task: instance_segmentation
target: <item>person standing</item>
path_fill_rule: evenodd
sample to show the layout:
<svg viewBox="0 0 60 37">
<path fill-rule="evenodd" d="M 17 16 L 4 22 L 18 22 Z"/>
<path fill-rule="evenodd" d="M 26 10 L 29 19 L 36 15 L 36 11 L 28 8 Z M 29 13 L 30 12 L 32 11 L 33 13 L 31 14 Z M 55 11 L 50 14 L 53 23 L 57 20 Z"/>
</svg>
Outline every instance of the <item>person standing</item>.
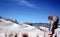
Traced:
<svg viewBox="0 0 60 37">
<path fill-rule="evenodd" d="M 55 28 L 56 30 L 58 28 L 59 18 L 56 16 L 52 17 L 54 16 L 48 16 L 48 19 L 50 22 L 49 34 L 48 37 L 53 37 L 53 34 L 55 34 L 54 36 L 55 37 L 57 37 L 56 33 L 55 32 Z"/>
</svg>

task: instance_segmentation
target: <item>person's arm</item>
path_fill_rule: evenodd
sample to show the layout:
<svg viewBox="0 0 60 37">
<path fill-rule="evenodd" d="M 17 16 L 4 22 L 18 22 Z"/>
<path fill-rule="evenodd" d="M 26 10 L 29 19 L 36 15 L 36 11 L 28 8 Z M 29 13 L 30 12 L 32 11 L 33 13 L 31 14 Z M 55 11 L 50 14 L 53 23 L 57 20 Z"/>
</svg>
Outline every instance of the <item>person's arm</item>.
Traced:
<svg viewBox="0 0 60 37">
<path fill-rule="evenodd" d="M 51 24 L 50 31 L 52 31 L 54 25 L 54 21 L 51 21 Z"/>
<path fill-rule="evenodd" d="M 51 21 L 51 24 L 49 25 L 51 25 L 49 33 L 49 35 L 52 35 L 53 25 L 53 21 Z"/>
</svg>

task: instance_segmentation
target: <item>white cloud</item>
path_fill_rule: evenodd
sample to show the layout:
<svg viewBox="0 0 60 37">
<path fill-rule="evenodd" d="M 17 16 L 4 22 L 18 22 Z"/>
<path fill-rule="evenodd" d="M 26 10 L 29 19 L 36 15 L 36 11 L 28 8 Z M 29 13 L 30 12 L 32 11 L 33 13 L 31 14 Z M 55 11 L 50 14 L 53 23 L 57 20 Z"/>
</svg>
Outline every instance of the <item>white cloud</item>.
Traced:
<svg viewBox="0 0 60 37">
<path fill-rule="evenodd" d="M 18 3 L 18 5 L 22 5 L 31 7 L 35 7 L 37 5 L 30 3 L 32 2 L 30 2 L 26 0 L 8 0 L 11 1 Z"/>
<path fill-rule="evenodd" d="M 33 7 L 36 5 L 32 4 L 29 2 L 25 0 L 20 0 L 17 2 L 21 5 L 23 5 Z"/>
</svg>

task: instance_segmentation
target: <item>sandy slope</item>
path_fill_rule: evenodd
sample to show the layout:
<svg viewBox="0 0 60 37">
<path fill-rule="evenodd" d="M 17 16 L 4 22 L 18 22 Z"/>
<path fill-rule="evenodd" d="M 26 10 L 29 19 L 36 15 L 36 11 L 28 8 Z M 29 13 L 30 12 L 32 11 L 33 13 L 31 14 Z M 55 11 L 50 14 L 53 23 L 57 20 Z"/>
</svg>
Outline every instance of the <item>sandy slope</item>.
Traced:
<svg viewBox="0 0 60 37">
<path fill-rule="evenodd" d="M 10 21 L 6 21 L 5 19 L 0 19 L 0 20 L 3 20 L 0 22 L 0 37 L 5 37 L 5 34 L 9 35 L 10 33 L 14 34 L 13 37 L 14 37 L 15 34 L 16 33 L 18 34 L 18 37 L 22 37 L 22 34 L 26 33 L 25 34 L 28 34 L 29 37 L 37 37 L 38 35 L 39 37 L 44 37 L 44 32 L 45 32 L 45 35 L 47 37 L 49 31 L 48 28 L 45 29 L 45 27 L 41 26 L 39 27 L 40 29 L 38 29 L 35 27 L 34 26 L 31 26 L 26 24 L 19 25 L 19 24 L 14 23 Z M 60 37 L 60 29 L 58 28 L 58 29 L 56 29 L 56 32 L 57 32 L 58 37 Z M 8 35 L 7 37 L 9 37 Z M 41 29 L 42 29 L 42 30 Z M 46 31 L 46 32 L 45 32 Z"/>
</svg>

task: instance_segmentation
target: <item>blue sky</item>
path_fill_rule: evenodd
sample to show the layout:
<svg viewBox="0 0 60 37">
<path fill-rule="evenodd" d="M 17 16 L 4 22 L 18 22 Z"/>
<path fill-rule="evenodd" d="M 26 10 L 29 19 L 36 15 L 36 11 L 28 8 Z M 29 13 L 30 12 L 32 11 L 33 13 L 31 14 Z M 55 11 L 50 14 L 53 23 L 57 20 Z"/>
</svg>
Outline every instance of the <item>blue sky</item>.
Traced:
<svg viewBox="0 0 60 37">
<path fill-rule="evenodd" d="M 15 19 L 19 20 L 17 21 L 21 23 L 26 22 L 30 22 L 34 23 L 37 22 L 41 22 L 48 23 L 49 22 L 47 18 L 49 15 L 56 16 L 58 16 L 60 19 L 60 0 L 0 0 L 0 16 L 11 19 L 15 20 Z"/>
</svg>

